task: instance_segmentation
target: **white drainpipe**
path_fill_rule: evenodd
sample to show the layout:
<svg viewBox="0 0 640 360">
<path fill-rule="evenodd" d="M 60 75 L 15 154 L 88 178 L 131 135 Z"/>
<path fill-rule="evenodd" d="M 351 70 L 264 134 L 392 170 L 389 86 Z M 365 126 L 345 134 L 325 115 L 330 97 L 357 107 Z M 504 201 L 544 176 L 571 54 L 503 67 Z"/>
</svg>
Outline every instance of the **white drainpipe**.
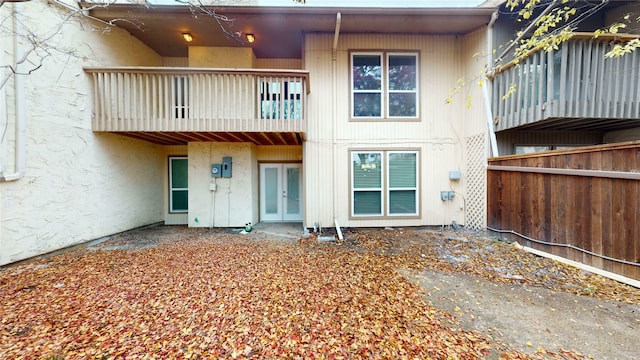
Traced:
<svg viewBox="0 0 640 360">
<path fill-rule="evenodd" d="M 489 89 L 491 85 L 489 78 L 485 78 L 482 88 L 483 90 L 483 95 L 485 103 L 485 108 L 487 125 L 487 129 L 490 139 L 492 154 L 493 157 L 499 156 L 496 137 L 493 125 L 492 102 L 491 95 Z M 487 52 L 489 59 L 489 66 L 488 71 L 492 71 L 493 61 L 492 53 L 493 41 L 493 26 L 499 15 L 498 10 L 492 14 L 492 16 L 487 28 Z"/>
<path fill-rule="evenodd" d="M 13 37 L 14 52 L 12 63 L 16 72 L 14 75 L 15 93 L 14 91 L 15 103 L 15 148 L 14 152 L 15 158 L 14 173 L 5 174 L 3 169 L 0 168 L 0 182 L 5 182 L 18 180 L 24 176 L 26 164 L 25 158 L 26 152 L 26 127 L 25 104 L 24 75 L 20 75 L 23 69 L 23 63 L 17 63 L 17 59 L 21 59 L 24 55 L 24 48 L 20 43 L 19 39 L 24 33 L 19 20 L 18 22 L 19 11 L 18 11 L 20 4 L 7 4 L 14 7 L 13 27 L 17 33 Z M 7 116 L 7 127 L 8 125 L 8 115 L 5 109 L 5 116 Z M 7 101 L 6 95 L 3 100 Z"/>
<path fill-rule="evenodd" d="M 337 132 L 337 125 L 338 117 L 337 106 L 338 102 L 337 95 L 338 94 L 337 87 L 337 50 L 341 21 L 341 14 L 339 11 L 336 15 L 336 21 L 333 46 L 332 51 L 332 81 L 333 97 L 332 101 L 333 105 L 333 132 L 332 136 L 333 156 L 333 208 L 333 216 L 336 227 L 338 230 L 337 203 L 338 202 L 337 195 L 338 195 L 337 188 Z"/>
</svg>

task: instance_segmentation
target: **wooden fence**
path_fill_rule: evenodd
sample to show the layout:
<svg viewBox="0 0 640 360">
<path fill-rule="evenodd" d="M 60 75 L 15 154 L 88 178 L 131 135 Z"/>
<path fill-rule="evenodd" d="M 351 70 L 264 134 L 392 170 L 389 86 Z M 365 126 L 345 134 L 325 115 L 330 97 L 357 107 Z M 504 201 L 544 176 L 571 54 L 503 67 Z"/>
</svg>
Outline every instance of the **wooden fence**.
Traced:
<svg viewBox="0 0 640 360">
<path fill-rule="evenodd" d="M 524 245 L 640 281 L 640 141 L 611 145 L 605 145 L 562 151 L 499 157 L 490 159 L 488 167 L 488 226 L 490 230 L 513 231 L 523 236 L 512 236 Z"/>
</svg>

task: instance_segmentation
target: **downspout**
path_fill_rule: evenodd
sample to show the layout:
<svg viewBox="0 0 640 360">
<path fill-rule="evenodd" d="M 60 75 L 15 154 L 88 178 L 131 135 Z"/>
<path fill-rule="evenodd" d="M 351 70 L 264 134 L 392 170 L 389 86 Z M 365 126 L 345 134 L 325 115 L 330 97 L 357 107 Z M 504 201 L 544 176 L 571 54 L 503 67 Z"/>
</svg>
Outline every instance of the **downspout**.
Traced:
<svg viewBox="0 0 640 360">
<path fill-rule="evenodd" d="M 15 89 L 14 93 L 15 115 L 15 148 L 14 152 L 15 160 L 13 173 L 5 174 L 0 163 L 0 182 L 5 182 L 14 181 L 22 178 L 25 174 L 26 134 L 25 98 L 24 83 L 24 75 L 21 75 L 23 64 L 16 61 L 24 56 L 24 49 L 18 38 L 23 35 L 24 31 L 18 20 L 19 13 L 18 9 L 20 4 L 8 4 L 14 6 L 13 27 L 17 33 L 13 36 L 13 41 L 14 51 L 12 64 L 15 70 L 14 79 Z M 5 114 L 8 127 L 8 113 L 5 106 Z M 6 95 L 3 100 L 7 101 Z"/>
<path fill-rule="evenodd" d="M 499 156 L 496 137 L 493 125 L 492 101 L 489 89 L 491 85 L 489 78 L 486 76 L 482 87 L 485 104 L 485 108 L 487 125 L 487 130 L 490 138 L 491 152 L 493 157 Z M 493 37 L 493 26 L 499 15 L 499 11 L 495 11 L 492 16 L 487 28 L 487 53 L 489 57 L 489 66 L 492 67 L 493 61 L 492 57 Z M 487 70 L 491 72 L 491 68 Z"/>
<path fill-rule="evenodd" d="M 333 132 L 332 136 L 333 158 L 333 213 L 333 218 L 337 233 L 342 241 L 342 236 L 338 222 L 337 209 L 338 196 L 337 187 L 337 127 L 338 115 L 337 106 L 338 102 L 337 79 L 338 74 L 337 63 L 337 49 L 341 24 L 341 14 L 339 11 L 336 15 L 336 21 L 332 53 L 332 84 L 333 96 L 332 100 L 333 118 Z"/>
</svg>

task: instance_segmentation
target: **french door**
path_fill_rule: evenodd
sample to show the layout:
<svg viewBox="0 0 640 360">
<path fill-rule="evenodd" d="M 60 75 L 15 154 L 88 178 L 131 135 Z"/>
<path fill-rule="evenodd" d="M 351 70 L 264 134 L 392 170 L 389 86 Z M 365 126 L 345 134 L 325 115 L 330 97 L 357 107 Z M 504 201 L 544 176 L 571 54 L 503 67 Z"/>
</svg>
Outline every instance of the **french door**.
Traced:
<svg viewBox="0 0 640 360">
<path fill-rule="evenodd" d="M 260 209 L 261 221 L 302 221 L 301 163 L 264 163 L 260 165 Z"/>
</svg>

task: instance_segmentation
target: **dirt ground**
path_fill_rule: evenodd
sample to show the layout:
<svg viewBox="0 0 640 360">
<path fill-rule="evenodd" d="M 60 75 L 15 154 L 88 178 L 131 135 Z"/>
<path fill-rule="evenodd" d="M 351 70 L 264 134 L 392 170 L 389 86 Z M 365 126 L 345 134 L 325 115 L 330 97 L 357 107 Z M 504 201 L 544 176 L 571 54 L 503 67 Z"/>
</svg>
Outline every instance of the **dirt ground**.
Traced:
<svg viewBox="0 0 640 360">
<path fill-rule="evenodd" d="M 612 301 L 605 301 L 533 286 L 495 283 L 477 276 L 446 273 L 434 270 L 428 270 L 418 273 L 406 273 L 407 278 L 421 285 L 425 289 L 427 298 L 431 305 L 455 315 L 465 330 L 477 330 L 486 335 L 510 344 L 522 352 L 533 354 L 538 348 L 558 352 L 562 349 L 575 351 L 596 359 L 637 359 L 639 352 L 638 344 L 640 340 L 640 310 L 639 306 Z"/>
<path fill-rule="evenodd" d="M 529 354 L 534 358 L 599 359 L 637 359 L 640 349 L 640 290 L 597 275 L 591 274 L 526 252 L 506 243 L 479 233 L 429 228 L 385 229 L 344 229 L 344 241 L 330 242 L 317 242 L 314 237 L 298 240 L 295 233 L 282 234 L 265 227 L 244 235 L 231 236 L 251 243 L 268 241 L 299 248 L 310 253 L 328 250 L 337 252 L 350 251 L 380 255 L 408 281 L 421 286 L 428 304 L 454 316 L 446 316 L 442 321 L 453 321 L 452 326 L 475 332 L 492 341 L 503 351 L 517 350 Z M 188 242 L 211 234 L 211 230 L 161 226 L 121 234 L 87 248 L 89 252 L 153 249 L 171 243 Z M 22 264 L 14 269 L 7 269 L 9 278 L 50 265 L 45 261 L 40 265 Z M 21 293 L 41 288 L 34 285 L 21 288 Z M 217 229 L 217 233 L 237 234 L 237 231 Z M 59 292 L 61 284 L 56 283 L 52 286 Z M 499 358 L 494 351 L 488 358 Z"/>
<path fill-rule="evenodd" d="M 476 233 L 425 229 L 369 229 L 347 232 L 346 243 L 384 253 L 422 259 L 417 267 L 399 270 L 406 278 L 424 288 L 426 298 L 431 305 L 454 315 L 465 330 L 474 330 L 520 351 L 543 357 L 546 350 L 555 353 L 569 352 L 568 357 L 603 359 L 637 359 L 640 354 L 640 290 L 606 278 L 560 264 L 517 249 L 513 246 Z"/>
</svg>

